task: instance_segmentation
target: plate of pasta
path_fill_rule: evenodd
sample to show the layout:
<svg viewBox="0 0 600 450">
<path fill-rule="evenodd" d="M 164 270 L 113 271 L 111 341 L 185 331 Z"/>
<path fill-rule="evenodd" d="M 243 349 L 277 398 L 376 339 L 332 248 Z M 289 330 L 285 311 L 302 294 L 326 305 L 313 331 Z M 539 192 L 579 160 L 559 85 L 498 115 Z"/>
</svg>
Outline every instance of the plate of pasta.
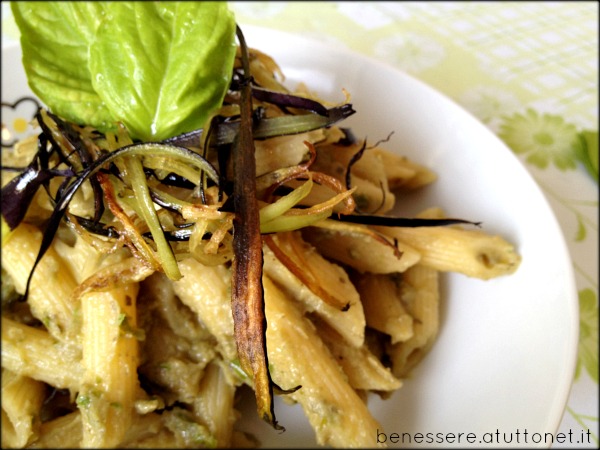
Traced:
<svg viewBox="0 0 600 450">
<path fill-rule="evenodd" d="M 233 215 L 225 201 L 208 187 L 204 195 L 190 195 L 185 183 L 167 185 L 166 166 L 181 178 L 194 179 L 190 168 L 150 156 L 143 160 L 153 200 L 182 276 L 170 280 L 168 271 L 143 261 L 144 252 L 159 254 L 160 244 L 140 218 L 145 217 L 126 175 L 133 173 L 134 144 L 114 149 L 111 137 L 73 126 L 83 142 L 116 154 L 87 172 L 79 190 L 60 187 L 59 178 L 43 183 L 20 222 L 2 230 L 2 447 L 248 447 L 339 447 L 498 446 L 503 432 L 555 433 L 562 417 L 574 372 L 578 332 L 578 303 L 569 254 L 556 219 L 539 188 L 515 156 L 489 130 L 451 100 L 421 82 L 378 61 L 294 35 L 242 25 L 263 117 L 269 119 L 326 108 L 329 119 L 340 112 L 344 118 L 301 133 L 256 139 L 256 178 L 260 196 L 266 348 L 276 420 L 261 420 L 257 382 L 240 363 L 231 312 Z M 19 46 L 2 49 L 2 189 L 24 169 L 40 146 L 39 125 L 52 136 L 67 136 L 62 120 L 45 111 L 28 86 Z M 44 256 L 35 260 L 56 204 L 70 203 Z M 101 217 L 106 233 L 94 229 L 94 175 L 109 202 Z M 62 166 L 56 165 L 51 176 L 73 174 Z M 210 173 L 193 155 L 184 161 Z M 116 155 L 121 148 L 133 149 L 121 160 Z M 407 221 L 385 222 L 383 215 Z M 221 113 L 236 118 L 225 104 Z M 67 202 L 58 195 L 74 191 Z M 27 302 L 18 300 L 27 290 Z"/>
</svg>

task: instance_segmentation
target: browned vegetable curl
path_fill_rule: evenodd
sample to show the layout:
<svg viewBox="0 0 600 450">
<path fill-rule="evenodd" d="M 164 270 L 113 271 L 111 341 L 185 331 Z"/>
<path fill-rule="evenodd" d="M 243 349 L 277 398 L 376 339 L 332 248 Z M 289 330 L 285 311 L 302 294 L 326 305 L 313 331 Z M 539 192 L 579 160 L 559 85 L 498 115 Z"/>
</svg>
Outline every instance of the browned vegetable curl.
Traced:
<svg viewBox="0 0 600 450">
<path fill-rule="evenodd" d="M 273 405 L 273 384 L 269 374 L 266 344 L 266 322 L 262 281 L 263 265 L 262 242 L 260 231 L 259 209 L 256 194 L 256 170 L 255 151 L 252 128 L 252 99 L 251 80 L 247 49 L 243 35 L 238 26 L 237 35 L 240 42 L 244 75 L 241 87 L 240 110 L 240 127 L 233 146 L 234 189 L 233 194 L 235 212 L 233 242 L 234 256 L 232 270 L 232 310 L 234 325 L 234 334 L 241 366 L 244 371 L 253 379 L 258 412 L 259 416 L 278 429 L 283 429 L 275 420 Z"/>
</svg>

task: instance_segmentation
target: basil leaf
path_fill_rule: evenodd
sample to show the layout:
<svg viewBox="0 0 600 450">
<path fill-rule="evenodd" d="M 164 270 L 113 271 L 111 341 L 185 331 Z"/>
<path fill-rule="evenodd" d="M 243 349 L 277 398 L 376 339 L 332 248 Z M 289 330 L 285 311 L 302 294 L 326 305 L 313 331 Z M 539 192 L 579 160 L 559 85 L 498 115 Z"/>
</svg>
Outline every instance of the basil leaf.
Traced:
<svg viewBox="0 0 600 450">
<path fill-rule="evenodd" d="M 146 140 L 161 140 L 202 127 L 212 111 L 220 106 L 230 84 L 235 53 L 235 19 L 225 2 L 12 2 L 11 7 L 20 30 L 24 65 L 30 87 L 53 113 L 75 123 L 90 125 L 102 131 L 114 130 L 116 121 L 124 123 L 133 137 Z"/>
<path fill-rule="evenodd" d="M 140 139 L 157 141 L 202 127 L 212 111 L 221 105 L 231 79 L 236 48 L 235 41 L 235 21 L 225 2 L 116 2 L 111 5 L 107 18 L 100 25 L 90 49 L 90 66 L 93 87 L 117 119 L 124 123 L 132 136 Z"/>
<path fill-rule="evenodd" d="M 11 7 L 15 20 L 21 31 L 21 44 L 23 55 L 23 63 L 30 88 L 54 113 L 72 122 L 84 123 L 104 130 L 114 119 L 92 86 L 91 77 L 88 67 L 88 49 L 97 29 L 105 14 L 106 2 L 31 2 L 11 2 Z"/>
</svg>

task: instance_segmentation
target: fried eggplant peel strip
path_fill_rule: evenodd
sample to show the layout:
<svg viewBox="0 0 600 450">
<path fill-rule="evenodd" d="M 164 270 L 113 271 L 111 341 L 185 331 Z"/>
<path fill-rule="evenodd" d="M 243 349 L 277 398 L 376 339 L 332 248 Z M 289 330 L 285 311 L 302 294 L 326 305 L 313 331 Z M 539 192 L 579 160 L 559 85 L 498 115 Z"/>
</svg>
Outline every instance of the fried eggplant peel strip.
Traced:
<svg viewBox="0 0 600 450">
<path fill-rule="evenodd" d="M 258 202 L 256 196 L 256 171 L 255 150 L 253 138 L 251 77 L 249 68 L 247 48 L 242 33 L 238 26 L 237 34 L 242 52 L 244 75 L 241 87 L 240 109 L 241 113 L 239 132 L 233 144 L 233 152 L 234 190 L 233 195 L 235 212 L 233 241 L 234 253 L 232 272 L 232 310 L 234 325 L 234 334 L 241 367 L 253 380 L 258 412 L 259 416 L 278 430 L 284 429 L 275 420 L 273 401 L 273 384 L 269 373 L 266 343 L 266 319 L 264 309 L 264 295 L 262 283 L 263 261 Z"/>
</svg>

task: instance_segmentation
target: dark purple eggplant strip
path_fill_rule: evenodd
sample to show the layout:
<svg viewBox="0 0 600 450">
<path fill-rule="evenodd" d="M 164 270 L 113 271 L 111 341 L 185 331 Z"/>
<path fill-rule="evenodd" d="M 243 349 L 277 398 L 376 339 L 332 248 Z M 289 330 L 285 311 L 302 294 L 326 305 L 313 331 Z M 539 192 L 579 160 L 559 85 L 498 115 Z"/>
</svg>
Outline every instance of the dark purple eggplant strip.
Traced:
<svg viewBox="0 0 600 450">
<path fill-rule="evenodd" d="M 314 100 L 298 96 L 285 93 L 277 92 L 253 86 L 252 89 L 252 94 L 254 98 L 260 101 L 269 103 L 284 107 L 290 107 L 307 110 L 326 117 L 329 117 L 329 110 L 320 103 Z"/>
<path fill-rule="evenodd" d="M 386 226 L 395 227 L 421 227 L 444 226 L 462 224 L 474 225 L 479 227 L 482 222 L 474 222 L 462 219 L 450 218 L 413 218 L 386 216 L 379 215 L 357 214 L 344 215 L 338 214 L 333 214 L 330 218 L 338 221 L 366 225 Z"/>
</svg>

